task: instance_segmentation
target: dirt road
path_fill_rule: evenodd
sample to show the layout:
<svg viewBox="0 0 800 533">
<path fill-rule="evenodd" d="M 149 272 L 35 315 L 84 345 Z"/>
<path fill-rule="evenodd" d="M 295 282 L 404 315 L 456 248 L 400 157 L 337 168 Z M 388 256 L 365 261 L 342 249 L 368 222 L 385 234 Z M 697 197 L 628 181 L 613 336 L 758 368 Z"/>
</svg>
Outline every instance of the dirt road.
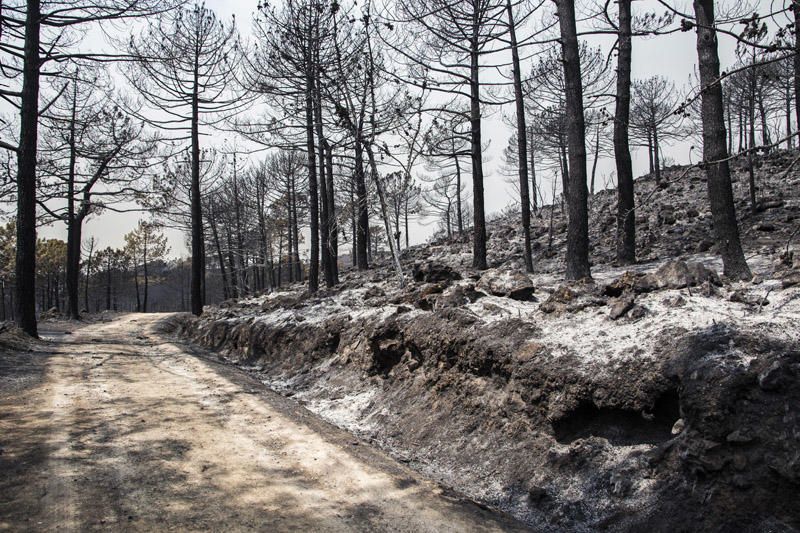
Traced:
<svg viewBox="0 0 800 533">
<path fill-rule="evenodd" d="M 516 523 L 452 495 L 364 443 L 316 418 L 297 404 L 264 388 L 257 380 L 160 337 L 154 327 L 161 315 L 124 315 L 113 321 L 83 326 L 59 324 L 45 332 L 46 342 L 25 353 L 0 351 L 0 529 L 25 530 L 364 531 L 504 531 L 521 529 Z"/>
</svg>

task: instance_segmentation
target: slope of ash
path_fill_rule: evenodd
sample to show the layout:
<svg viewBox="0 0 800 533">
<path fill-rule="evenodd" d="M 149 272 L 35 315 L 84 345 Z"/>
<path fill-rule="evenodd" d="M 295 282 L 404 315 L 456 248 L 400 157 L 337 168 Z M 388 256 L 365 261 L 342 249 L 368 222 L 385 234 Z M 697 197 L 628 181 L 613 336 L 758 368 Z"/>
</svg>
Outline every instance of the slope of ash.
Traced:
<svg viewBox="0 0 800 533">
<path fill-rule="evenodd" d="M 613 266 L 615 192 L 607 190 L 592 197 L 593 281 L 567 285 L 560 280 L 566 224 L 559 208 L 544 210 L 534 223 L 536 273 L 524 274 L 518 228 L 512 215 L 497 218 L 490 227 L 490 270 L 470 270 L 469 242 L 436 242 L 405 251 L 404 262 L 410 281 L 400 289 L 386 264 L 366 273 L 349 272 L 337 288 L 310 296 L 299 286 L 210 308 L 200 319 L 180 314 L 165 324 L 167 329 L 220 352 L 220 356 L 259 374 L 266 384 L 303 402 L 308 409 L 384 448 L 431 477 L 475 499 L 508 511 L 541 531 L 641 530 L 645 526 L 660 531 L 790 531 L 800 528 L 800 314 L 800 251 L 792 242 L 799 224 L 798 174 L 791 167 L 797 153 L 783 152 L 770 156 L 757 172 L 759 208 L 749 211 L 746 170 L 737 166 L 736 192 L 745 248 L 755 278 L 744 283 L 719 278 L 702 173 L 678 168 L 665 172 L 665 183 L 658 186 L 649 178 L 637 179 L 639 264 L 629 268 Z"/>
</svg>

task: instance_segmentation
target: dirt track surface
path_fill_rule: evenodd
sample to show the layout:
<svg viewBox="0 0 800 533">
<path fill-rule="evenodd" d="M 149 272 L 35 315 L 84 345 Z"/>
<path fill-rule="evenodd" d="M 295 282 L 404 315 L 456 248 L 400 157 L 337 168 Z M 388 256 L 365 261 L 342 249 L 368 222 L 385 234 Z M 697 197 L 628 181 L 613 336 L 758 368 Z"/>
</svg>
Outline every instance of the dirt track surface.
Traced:
<svg viewBox="0 0 800 533">
<path fill-rule="evenodd" d="M 335 531 L 505 531 L 522 529 L 513 521 L 455 496 L 345 432 L 323 422 L 292 401 L 270 391 L 253 378 L 161 337 L 153 328 L 164 315 L 123 315 L 115 321 L 88 325 L 56 324 L 43 331 L 46 341 L 29 352 L 0 352 L 0 529 L 26 530 Z"/>
</svg>

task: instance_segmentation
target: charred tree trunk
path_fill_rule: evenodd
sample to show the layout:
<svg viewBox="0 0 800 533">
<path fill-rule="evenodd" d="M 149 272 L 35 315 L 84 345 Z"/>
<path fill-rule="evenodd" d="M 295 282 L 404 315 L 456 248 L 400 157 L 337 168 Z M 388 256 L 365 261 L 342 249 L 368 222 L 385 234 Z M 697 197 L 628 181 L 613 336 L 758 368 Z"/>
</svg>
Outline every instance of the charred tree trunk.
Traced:
<svg viewBox="0 0 800 533">
<path fill-rule="evenodd" d="M 145 238 L 144 242 L 143 253 L 143 278 L 144 280 L 143 295 L 142 312 L 147 313 L 148 311 L 149 283 L 148 263 L 147 252 L 147 241 Z"/>
<path fill-rule="evenodd" d="M 315 113 L 316 117 L 315 124 L 316 133 L 317 137 L 319 170 L 319 192 L 321 208 L 321 222 L 320 226 L 321 238 L 321 258 L 325 283 L 328 288 L 333 287 L 335 283 L 333 272 L 330 241 L 330 210 L 328 202 L 329 198 L 328 191 L 328 185 L 326 177 L 327 171 L 325 160 L 324 140 L 321 119 L 321 105 L 318 100 L 315 104 Z"/>
<path fill-rule="evenodd" d="M 654 123 L 653 130 L 653 161 L 655 176 L 656 184 L 661 184 L 661 173 L 660 150 L 658 136 L 658 127 Z M 723 137 L 723 142 L 725 140 Z"/>
<path fill-rule="evenodd" d="M 798 138 L 798 144 L 800 147 L 800 0 L 793 0 L 792 6 L 794 13 L 794 24 L 795 46 L 795 51 L 793 59 L 794 71 L 794 89 L 795 109 Z"/>
<path fill-rule="evenodd" d="M 538 186 L 536 177 L 535 158 L 535 151 L 533 143 L 533 132 L 531 131 L 529 148 L 530 156 L 530 168 L 531 182 L 532 204 L 533 213 L 538 213 Z"/>
<path fill-rule="evenodd" d="M 191 312 L 197 316 L 201 315 L 203 310 L 203 278 L 204 270 L 203 241 L 203 229 L 200 182 L 199 115 L 198 72 L 199 66 L 195 57 L 194 74 L 194 89 L 192 97 L 191 142 L 192 161 L 191 176 L 191 249 L 192 254 L 191 263 L 191 288 L 190 292 L 191 306 Z"/>
<path fill-rule="evenodd" d="M 225 264 L 224 257 L 221 246 L 216 221 L 216 210 L 212 208 L 212 215 L 209 221 L 210 223 L 212 234 L 219 264 L 223 293 L 223 299 L 227 300 L 230 296 L 229 284 Z"/>
<path fill-rule="evenodd" d="M 369 219 L 367 205 L 367 194 L 364 170 L 363 148 L 358 140 L 356 140 L 355 147 L 355 167 L 354 171 L 356 188 L 356 246 L 356 264 L 359 270 L 364 270 L 368 269 L 368 247 Z"/>
<path fill-rule="evenodd" d="M 470 45 L 470 114 L 472 174 L 473 184 L 473 261 L 472 266 L 479 270 L 487 269 L 486 249 L 487 245 L 485 221 L 482 157 L 481 112 L 480 98 L 478 21 L 473 19 L 473 33 Z M 477 18 L 477 12 L 473 17 Z"/>
<path fill-rule="evenodd" d="M 527 130 L 525 118 L 525 111 L 522 87 L 520 62 L 516 37 L 515 24 L 511 0 L 506 0 L 506 7 L 508 19 L 510 43 L 512 54 L 513 80 L 516 110 L 518 165 L 521 212 L 521 219 L 523 231 L 523 250 L 525 266 L 528 272 L 533 272 L 533 265 L 531 245 L 530 218 L 530 198 L 528 180 L 527 153 Z"/>
<path fill-rule="evenodd" d="M 294 246 L 290 268 L 292 268 L 294 280 L 299 282 L 303 281 L 302 272 L 302 267 L 299 254 L 299 223 L 297 199 L 297 193 L 295 185 L 295 176 L 292 176 L 292 218 L 293 222 L 290 229 Z"/>
<path fill-rule="evenodd" d="M 600 125 L 599 121 L 596 127 L 594 149 L 593 154 L 593 158 L 592 169 L 590 179 L 590 195 L 594 195 L 595 189 L 595 184 L 596 172 L 598 164 L 599 159 L 600 139 Z"/>
<path fill-rule="evenodd" d="M 112 285 L 111 262 L 111 255 L 109 254 L 106 259 L 106 297 L 105 310 L 111 310 L 111 299 Z"/>
<path fill-rule="evenodd" d="M 89 289 L 91 270 L 91 265 L 94 248 L 94 241 L 92 239 L 87 258 L 85 278 L 84 293 L 84 310 L 89 313 Z"/>
<path fill-rule="evenodd" d="M 21 97 L 19 145 L 17 155 L 17 171 L 16 182 L 17 186 L 16 261 L 16 307 L 15 318 L 20 328 L 31 336 L 38 337 L 35 302 L 36 276 L 36 166 L 38 135 L 38 113 L 40 62 L 39 52 L 40 44 L 40 0 L 28 0 L 24 29 L 25 35 L 23 66 L 23 79 Z"/>
<path fill-rule="evenodd" d="M 68 138 L 69 154 L 69 164 L 67 180 L 67 257 L 66 270 L 67 312 L 71 319 L 78 320 L 80 316 L 78 300 L 81 232 L 81 221 L 76 224 L 75 193 L 76 149 L 75 123 L 77 112 L 77 84 L 73 82 L 72 92 L 71 115 Z"/>
<path fill-rule="evenodd" d="M 631 67 L 632 59 L 631 16 L 631 0 L 619 0 L 619 35 L 615 117 L 613 131 L 613 139 L 616 169 L 618 178 L 617 233 L 617 261 L 622 264 L 635 264 L 635 206 L 634 183 L 629 141 Z"/>
<path fill-rule="evenodd" d="M 723 111 L 716 33 L 714 29 L 714 0 L 694 0 L 694 9 L 697 22 L 697 41 L 698 63 L 701 87 L 701 113 L 703 125 L 704 159 L 708 185 L 708 192 L 715 234 L 720 247 L 724 268 L 724 274 L 733 279 L 750 279 L 752 275 L 746 262 L 740 241 L 725 143 L 725 129 Z"/>
<path fill-rule="evenodd" d="M 308 66 L 306 81 L 306 146 L 308 162 L 309 201 L 310 229 L 310 253 L 308 283 L 308 289 L 311 294 L 316 293 L 319 287 L 319 255 L 320 251 L 319 224 L 319 205 L 314 132 L 313 74 Z"/>
<path fill-rule="evenodd" d="M 569 148 L 569 176 L 567 246 L 565 279 L 572 280 L 590 278 L 588 228 L 585 132 L 581 70 L 573 0 L 558 0 L 557 4 L 564 64 L 565 94 L 567 135 Z"/>
<path fill-rule="evenodd" d="M 80 319 L 79 288 L 81 248 L 82 228 L 82 224 L 75 221 L 74 215 L 69 215 L 70 210 L 68 206 L 68 217 L 71 221 L 67 224 L 67 247 L 66 270 L 67 310 L 70 318 L 76 320 Z"/>
<path fill-rule="evenodd" d="M 329 241 L 331 260 L 331 270 L 334 284 L 338 284 L 338 232 L 335 201 L 335 194 L 333 172 L 333 149 L 327 141 L 324 141 L 325 152 L 328 208 L 328 215 Z"/>
<path fill-rule="evenodd" d="M 460 165 L 459 156 L 456 154 L 454 158 L 456 174 L 456 211 L 457 224 L 459 236 L 463 235 L 464 228 L 463 225 L 463 214 L 461 190 L 462 186 L 462 174 Z"/>
</svg>

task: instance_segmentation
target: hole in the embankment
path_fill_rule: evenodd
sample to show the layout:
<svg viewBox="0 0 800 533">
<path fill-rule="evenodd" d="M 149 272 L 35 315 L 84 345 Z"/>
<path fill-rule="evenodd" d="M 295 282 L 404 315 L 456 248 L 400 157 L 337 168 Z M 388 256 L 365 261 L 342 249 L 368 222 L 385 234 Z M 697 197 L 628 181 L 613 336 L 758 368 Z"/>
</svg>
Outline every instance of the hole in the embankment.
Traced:
<svg viewBox="0 0 800 533">
<path fill-rule="evenodd" d="M 553 427 L 556 439 L 559 443 L 568 444 L 578 439 L 593 436 L 607 439 L 611 443 L 617 445 L 656 444 L 670 439 L 672 426 L 680 417 L 680 408 L 677 390 L 671 389 L 661 394 L 656 400 L 652 412 L 648 413 L 634 410 L 611 407 L 598 407 L 590 401 L 581 402 L 577 407 L 553 423 Z"/>
</svg>

